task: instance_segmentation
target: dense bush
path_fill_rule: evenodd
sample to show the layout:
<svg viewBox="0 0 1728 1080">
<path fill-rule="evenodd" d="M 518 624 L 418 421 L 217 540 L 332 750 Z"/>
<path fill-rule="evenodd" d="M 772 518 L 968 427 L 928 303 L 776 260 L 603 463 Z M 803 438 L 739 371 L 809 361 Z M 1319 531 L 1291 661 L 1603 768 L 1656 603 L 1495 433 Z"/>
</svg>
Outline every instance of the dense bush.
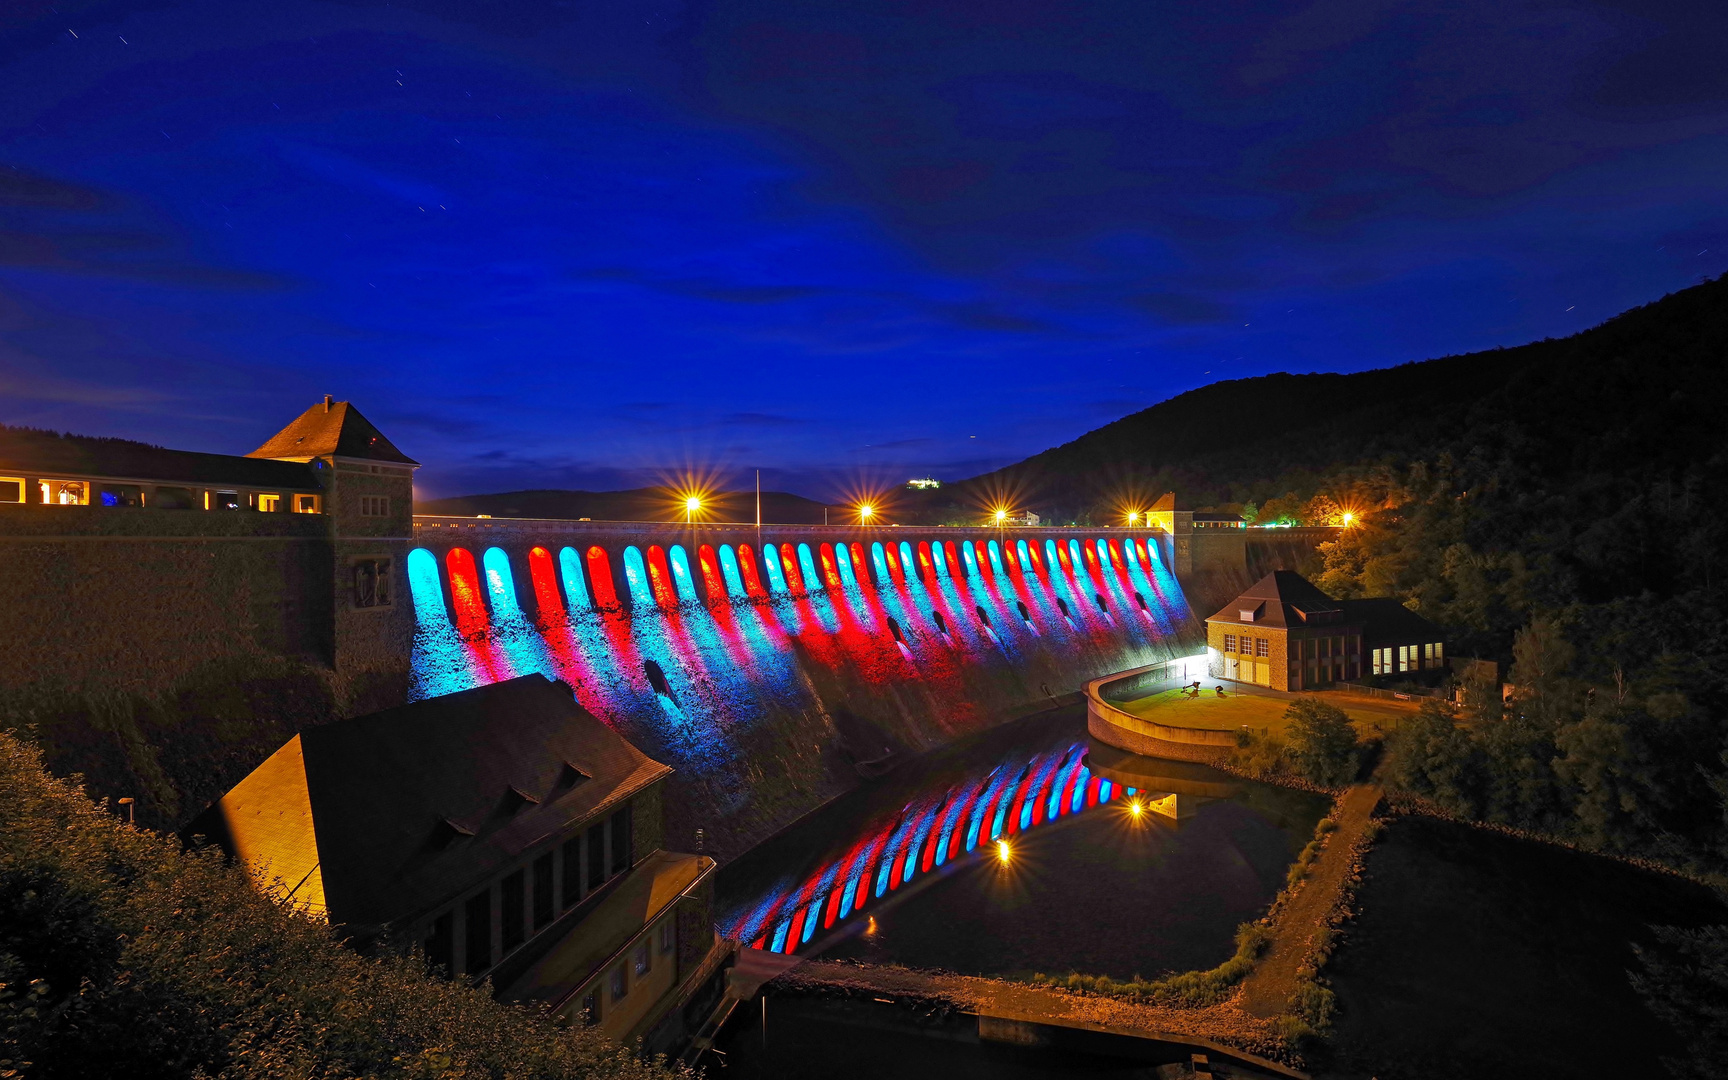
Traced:
<svg viewBox="0 0 1728 1080">
<path fill-rule="evenodd" d="M 1654 927 L 1659 944 L 1652 949 L 1634 945 L 1644 969 L 1632 975 L 1634 986 L 1645 998 L 1653 1013 L 1681 1032 L 1686 1041 L 1683 1054 L 1662 1056 L 1674 1076 L 1695 1080 L 1715 1080 L 1728 1074 L 1728 927 L 1716 926 L 1692 930 L 1673 927 Z"/>
<path fill-rule="evenodd" d="M 1137 976 L 1130 980 L 1114 980 L 1109 977 L 1072 973 L 1066 976 L 1051 976 L 1036 972 L 1030 979 L 1032 983 L 1162 1005 L 1201 1008 L 1221 1003 L 1230 997 L 1236 985 L 1252 971 L 1255 963 L 1272 939 L 1272 929 L 1262 922 L 1240 924 L 1235 935 L 1236 952 L 1222 964 L 1210 970 L 1179 973 L 1157 980 L 1146 980 Z"/>
<path fill-rule="evenodd" d="M 329 929 L 261 896 L 214 852 L 184 852 L 172 837 L 130 827 L 91 802 L 76 784 L 47 775 L 33 746 L 0 732 L 0 1076 L 77 1080 L 99 1077 L 180 1078 L 374 1077 L 379 1078 L 646 1078 L 671 1074 L 606 1043 L 593 1031 L 555 1026 L 542 1012 L 496 1004 L 483 989 L 432 978 L 419 960 L 390 955 L 365 957 L 341 945 Z"/>
<path fill-rule="evenodd" d="M 1337 707 L 1313 697 L 1301 697 L 1291 702 L 1285 713 L 1289 756 L 1298 773 L 1313 783 L 1328 787 L 1345 787 L 1354 780 L 1360 764 L 1357 734 L 1345 713 Z"/>
</svg>

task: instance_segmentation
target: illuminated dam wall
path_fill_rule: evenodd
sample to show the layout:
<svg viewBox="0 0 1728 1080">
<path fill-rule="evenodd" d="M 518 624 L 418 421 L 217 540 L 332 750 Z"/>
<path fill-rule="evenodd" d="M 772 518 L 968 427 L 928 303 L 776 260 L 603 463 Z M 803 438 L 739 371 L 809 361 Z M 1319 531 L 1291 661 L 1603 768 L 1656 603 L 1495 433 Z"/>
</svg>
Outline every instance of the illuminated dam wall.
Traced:
<svg viewBox="0 0 1728 1080">
<path fill-rule="evenodd" d="M 669 843 L 689 849 L 702 828 L 707 851 L 729 857 L 896 760 L 1047 705 L 1099 675 L 1197 652 L 1204 638 L 1170 569 L 1167 537 L 1119 530 L 1001 530 L 629 525 L 546 521 L 418 518 L 406 568 L 417 624 L 411 671 L 411 697 L 433 696 L 537 671 L 569 683 L 584 706 L 653 756 L 677 768 L 667 802 Z"/>
</svg>

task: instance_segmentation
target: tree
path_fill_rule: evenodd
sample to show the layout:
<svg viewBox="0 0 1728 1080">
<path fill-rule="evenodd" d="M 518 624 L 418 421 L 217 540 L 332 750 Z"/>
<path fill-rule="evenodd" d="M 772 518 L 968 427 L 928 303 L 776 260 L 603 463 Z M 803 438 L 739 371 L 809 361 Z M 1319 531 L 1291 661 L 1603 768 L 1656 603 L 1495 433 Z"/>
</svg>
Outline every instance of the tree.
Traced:
<svg viewBox="0 0 1728 1080">
<path fill-rule="evenodd" d="M 1634 988 L 1643 996 L 1652 1012 L 1672 1027 L 1686 1043 L 1686 1055 L 1662 1059 L 1676 1077 L 1710 1080 L 1728 1075 L 1728 926 L 1710 926 L 1692 930 L 1668 926 L 1653 927 L 1659 945 L 1652 948 L 1633 945 L 1644 970 L 1630 975 Z"/>
<path fill-rule="evenodd" d="M 1480 812 L 1483 762 L 1480 753 L 1469 733 L 1459 728 L 1450 710 L 1434 699 L 1426 699 L 1415 717 L 1403 723 L 1388 739 L 1384 774 L 1388 782 L 1399 788 L 1431 799 L 1456 812 L 1471 816 Z"/>
<path fill-rule="evenodd" d="M 1357 735 L 1346 714 L 1338 708 L 1313 697 L 1302 697 L 1293 701 L 1285 712 L 1289 754 L 1299 773 L 1314 783 L 1330 787 L 1345 786 L 1354 779 L 1359 767 L 1359 756 Z"/>
</svg>

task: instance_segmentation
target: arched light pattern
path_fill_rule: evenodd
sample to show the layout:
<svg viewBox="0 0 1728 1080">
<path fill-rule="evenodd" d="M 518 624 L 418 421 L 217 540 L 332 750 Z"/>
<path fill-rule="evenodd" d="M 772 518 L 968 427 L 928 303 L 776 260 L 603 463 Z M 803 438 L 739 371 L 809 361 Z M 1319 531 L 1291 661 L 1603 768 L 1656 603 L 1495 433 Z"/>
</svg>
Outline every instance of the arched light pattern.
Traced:
<svg viewBox="0 0 1728 1080">
<path fill-rule="evenodd" d="M 655 606 L 655 599 L 649 581 L 647 567 L 640 549 L 633 544 L 624 549 L 624 568 L 626 581 L 630 594 L 632 606 L 640 608 Z"/>
<path fill-rule="evenodd" d="M 450 621 L 445 607 L 436 557 L 424 547 L 411 550 L 407 558 L 407 574 L 417 622 L 422 626 L 436 626 Z"/>
<path fill-rule="evenodd" d="M 568 546 L 560 548 L 559 557 L 560 573 L 569 610 L 574 613 L 591 609 L 593 604 L 586 587 L 582 570 L 582 559 L 576 550 Z"/>
<path fill-rule="evenodd" d="M 816 928 L 828 929 L 922 874 L 982 849 L 994 858 L 997 842 L 1125 794 L 1090 773 L 1084 763 L 1085 744 L 1075 744 L 1026 759 L 1002 761 L 993 767 L 913 796 L 892 820 L 873 823 L 831 859 L 796 883 L 783 885 L 726 919 L 722 932 L 754 948 L 791 954 L 814 939 Z"/>
<path fill-rule="evenodd" d="M 668 561 L 677 598 L 681 602 L 696 602 L 698 598 L 686 551 L 681 544 L 673 544 L 668 551 Z"/>
<path fill-rule="evenodd" d="M 737 599 L 743 599 L 748 595 L 740 569 L 738 554 L 732 545 L 726 544 L 718 549 L 721 566 L 728 596 Z"/>
<path fill-rule="evenodd" d="M 780 553 L 774 543 L 763 544 L 763 563 L 768 579 L 768 586 L 772 594 L 785 594 L 788 590 L 786 578 L 781 560 Z"/>
</svg>

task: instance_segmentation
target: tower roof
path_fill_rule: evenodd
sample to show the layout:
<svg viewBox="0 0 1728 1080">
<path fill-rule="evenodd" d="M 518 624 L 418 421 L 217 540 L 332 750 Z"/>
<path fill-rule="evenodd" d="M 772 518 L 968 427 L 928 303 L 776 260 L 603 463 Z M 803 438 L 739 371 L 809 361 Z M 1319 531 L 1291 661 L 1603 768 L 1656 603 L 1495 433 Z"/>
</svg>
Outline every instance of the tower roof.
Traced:
<svg viewBox="0 0 1728 1080">
<path fill-rule="evenodd" d="M 317 457 L 335 456 L 393 462 L 418 466 L 418 462 L 402 453 L 348 401 L 338 402 L 327 395 L 321 403 L 315 404 L 247 457 L 306 462 Z"/>
</svg>

